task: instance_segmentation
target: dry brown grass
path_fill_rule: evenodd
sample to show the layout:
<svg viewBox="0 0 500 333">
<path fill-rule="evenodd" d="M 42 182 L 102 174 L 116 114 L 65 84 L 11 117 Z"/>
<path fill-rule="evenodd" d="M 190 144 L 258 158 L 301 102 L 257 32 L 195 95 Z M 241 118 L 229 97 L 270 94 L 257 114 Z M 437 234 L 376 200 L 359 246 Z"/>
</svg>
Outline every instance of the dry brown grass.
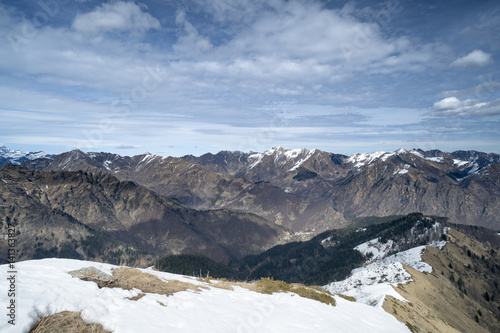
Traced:
<svg viewBox="0 0 500 333">
<path fill-rule="evenodd" d="M 208 283 L 209 286 L 221 289 L 230 290 L 234 290 L 233 284 L 231 282 L 227 281 L 222 281 L 212 282 L 212 281 Z"/>
<path fill-rule="evenodd" d="M 262 279 L 252 283 L 235 283 L 233 284 L 250 290 L 256 292 L 266 294 L 270 294 L 284 292 L 292 292 L 302 297 L 307 298 L 335 306 L 336 302 L 332 294 L 324 290 L 320 287 L 314 286 L 307 287 L 301 284 L 288 284 L 288 283 L 270 278 L 260 278 Z"/>
<path fill-rule="evenodd" d="M 177 292 L 190 290 L 195 291 L 200 291 L 199 287 L 191 283 L 174 280 L 164 281 L 161 280 L 157 277 L 151 274 L 141 272 L 140 270 L 131 268 L 119 268 L 113 270 L 113 275 L 117 280 L 109 287 L 115 287 L 130 290 L 134 288 L 141 290 L 144 293 L 151 293 L 162 294 L 168 296 L 170 296 Z"/>
<path fill-rule="evenodd" d="M 356 302 L 356 298 L 351 296 L 349 296 L 342 294 L 340 294 L 336 295 L 342 298 L 351 302 Z"/>
<path fill-rule="evenodd" d="M 101 324 L 93 323 L 86 323 L 82 318 L 80 312 L 74 312 L 64 311 L 56 314 L 44 317 L 40 317 L 36 324 L 31 329 L 28 333 L 111 333 L 111 331 L 104 330 Z"/>
<path fill-rule="evenodd" d="M 128 298 L 129 300 L 136 301 L 140 299 L 146 295 L 143 293 L 139 293 L 139 294 L 133 297 Z"/>
</svg>

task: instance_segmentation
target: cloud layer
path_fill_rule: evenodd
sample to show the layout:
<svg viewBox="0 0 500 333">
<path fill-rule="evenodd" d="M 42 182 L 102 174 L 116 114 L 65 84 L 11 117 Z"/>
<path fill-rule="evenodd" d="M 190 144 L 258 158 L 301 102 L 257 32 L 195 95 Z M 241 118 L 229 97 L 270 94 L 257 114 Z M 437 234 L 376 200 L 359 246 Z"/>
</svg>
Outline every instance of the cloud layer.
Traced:
<svg viewBox="0 0 500 333">
<path fill-rule="evenodd" d="M 317 148 L 343 153 L 396 148 L 410 141 L 412 146 L 442 148 L 457 141 L 436 140 L 428 144 L 429 132 L 452 132 L 452 119 L 458 116 L 487 117 L 490 124 L 497 123 L 500 73 L 494 65 L 498 47 L 490 39 L 488 49 L 477 36 L 485 31 L 464 28 L 460 33 L 468 45 L 446 43 L 448 31 L 438 31 L 443 17 L 426 8 L 425 16 L 436 26 L 424 24 L 414 17 L 418 11 L 415 4 L 393 0 L 366 4 L 343 3 L 339 5 L 330 1 L 264 0 L 189 0 L 179 3 L 152 1 L 102 1 L 68 2 L 50 15 L 39 5 L 20 0 L 16 5 L 0 5 L 0 33 L 6 46 L 0 49 L 0 70 L 4 77 L 0 84 L 0 111 L 5 127 L 0 139 L 5 144 L 27 144 L 35 140 L 41 144 L 77 147 L 99 150 L 131 150 L 141 147 L 152 152 L 171 154 L 200 153 L 225 149 L 262 150 L 274 145 Z M 498 137 L 498 131 L 469 121 L 467 126 L 484 129 L 490 138 Z M 481 18 L 489 32 L 495 25 L 494 20 Z M 33 23 L 43 12 L 47 19 L 39 25 Z M 459 24 L 467 12 L 455 13 Z M 441 126 L 443 115 L 448 117 L 447 129 Z M 480 9 L 487 15 L 492 9 Z"/>
</svg>

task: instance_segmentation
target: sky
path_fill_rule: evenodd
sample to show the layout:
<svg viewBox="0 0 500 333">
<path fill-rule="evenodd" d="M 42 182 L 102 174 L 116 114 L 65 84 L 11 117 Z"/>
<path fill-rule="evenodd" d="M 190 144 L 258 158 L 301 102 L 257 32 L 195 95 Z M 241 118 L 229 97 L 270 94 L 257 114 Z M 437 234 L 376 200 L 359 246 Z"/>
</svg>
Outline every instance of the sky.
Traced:
<svg viewBox="0 0 500 333">
<path fill-rule="evenodd" d="M 0 0 L 0 144 L 13 149 L 59 153 L 73 149 L 113 152 L 123 155 L 137 155 L 146 152 L 168 156 L 199 155 L 223 150 L 264 151 L 272 147 L 319 149 L 336 153 L 350 154 L 404 148 L 439 149 L 444 151 L 475 150 L 500 153 L 500 5 L 499 1 L 445 0 L 412 1 L 408 0 L 371 1 L 303 0 L 145 0 L 133 1 L 63 0 Z"/>
</svg>

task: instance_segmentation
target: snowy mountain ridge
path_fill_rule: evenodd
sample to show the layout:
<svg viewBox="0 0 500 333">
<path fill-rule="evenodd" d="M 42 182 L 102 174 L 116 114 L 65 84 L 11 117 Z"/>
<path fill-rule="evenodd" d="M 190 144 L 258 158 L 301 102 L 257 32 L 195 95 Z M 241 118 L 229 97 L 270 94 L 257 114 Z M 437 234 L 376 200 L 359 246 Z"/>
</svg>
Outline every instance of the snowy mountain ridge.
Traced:
<svg viewBox="0 0 500 333">
<path fill-rule="evenodd" d="M 356 170 L 369 166 L 378 161 L 386 162 L 393 157 L 408 154 L 436 163 L 444 163 L 445 159 L 451 159 L 454 166 L 467 175 L 475 174 L 491 163 L 500 163 L 500 156 L 495 154 L 489 154 L 472 151 L 456 151 L 452 153 L 447 153 L 439 151 L 430 151 L 426 152 L 419 149 L 415 149 L 408 150 L 402 147 L 393 152 L 384 151 L 380 151 L 369 153 L 358 153 L 349 156 L 345 156 L 346 162 L 352 164 Z M 287 149 L 280 146 L 276 146 L 261 153 L 257 152 L 248 153 L 223 151 L 217 154 L 240 154 L 239 161 L 248 171 L 253 169 L 257 166 L 267 157 L 273 157 L 275 166 L 283 166 L 287 165 L 287 172 L 292 172 L 296 170 L 317 153 L 323 152 L 315 148 L 311 150 L 305 148 L 295 149 Z M 42 158 L 53 159 L 56 155 L 45 153 L 41 151 L 37 152 L 23 152 L 19 150 L 12 150 L 3 146 L 0 149 L 0 165 L 5 163 L 20 164 L 26 161 Z M 131 159 L 131 157 L 105 153 L 85 152 L 78 150 L 72 150 L 64 163 L 59 163 L 61 168 L 72 161 L 85 156 L 93 160 L 103 154 L 115 156 L 112 160 L 107 160 L 104 166 L 107 170 L 111 171 L 111 164 L 116 160 L 122 158 Z M 157 158 L 166 159 L 171 157 L 152 154 L 149 152 L 141 155 L 141 160 L 137 165 L 146 164 Z M 406 174 L 410 166 L 407 164 L 393 174 Z M 242 161 L 241 157 L 245 157 Z"/>
</svg>

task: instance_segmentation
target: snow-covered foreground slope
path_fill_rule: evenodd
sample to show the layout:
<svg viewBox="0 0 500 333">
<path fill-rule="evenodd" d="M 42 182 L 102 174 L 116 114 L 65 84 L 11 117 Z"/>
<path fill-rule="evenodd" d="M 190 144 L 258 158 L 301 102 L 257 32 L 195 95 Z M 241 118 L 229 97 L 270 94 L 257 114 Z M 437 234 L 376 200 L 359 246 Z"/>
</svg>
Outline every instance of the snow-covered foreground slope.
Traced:
<svg viewBox="0 0 500 333">
<path fill-rule="evenodd" d="M 6 317 L 0 322 L 0 332 L 28 332 L 40 315 L 48 315 L 63 311 L 81 311 L 85 320 L 103 324 L 104 328 L 116 332 L 271 332 L 408 332 L 406 326 L 381 309 L 360 303 L 350 302 L 336 296 L 337 305 L 334 307 L 289 293 L 261 294 L 239 287 L 229 290 L 212 287 L 195 279 L 146 269 L 141 270 L 155 275 L 164 280 L 180 280 L 207 287 L 200 292 L 188 291 L 179 292 L 169 297 L 156 294 L 148 294 L 136 301 L 127 299 L 139 294 L 139 290 L 129 291 L 117 288 L 100 288 L 94 283 L 71 277 L 67 272 L 85 267 L 93 266 L 109 274 L 115 266 L 108 264 L 65 259 L 45 259 L 21 262 L 16 264 L 17 275 L 16 326 L 8 325 Z M 8 289 L 6 278 L 8 269 L 7 265 L 1 265 L 0 270 L 2 277 L 0 287 L 3 291 Z M 10 300 L 6 292 L 1 292 L 0 298 L 4 310 Z"/>
</svg>

